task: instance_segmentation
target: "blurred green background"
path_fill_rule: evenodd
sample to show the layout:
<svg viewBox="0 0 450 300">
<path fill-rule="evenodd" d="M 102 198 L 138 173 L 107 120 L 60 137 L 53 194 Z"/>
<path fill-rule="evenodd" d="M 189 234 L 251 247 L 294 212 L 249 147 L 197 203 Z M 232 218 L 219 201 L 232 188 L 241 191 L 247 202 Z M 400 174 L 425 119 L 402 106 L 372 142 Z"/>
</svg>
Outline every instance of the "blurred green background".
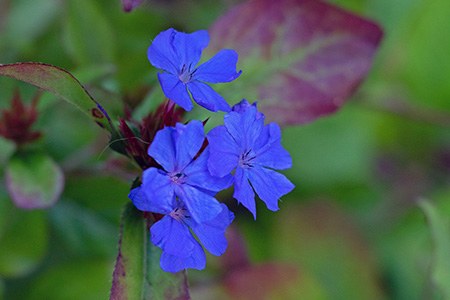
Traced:
<svg viewBox="0 0 450 300">
<path fill-rule="evenodd" d="M 445 282 L 450 283 L 450 270 L 440 263 L 450 260 L 450 110 L 450 2 L 446 0 L 335 0 L 330 2 L 378 22 L 384 28 L 385 36 L 369 76 L 350 101 L 337 113 L 307 125 L 284 128 L 283 143 L 293 156 L 294 167 L 285 173 L 296 185 L 295 191 L 283 198 L 280 212 L 270 213 L 259 204 L 256 223 L 248 212 L 238 208 L 229 254 L 223 258 L 209 257 L 206 271 L 188 271 L 193 299 L 250 298 L 245 290 L 252 290 L 267 299 L 446 299 Z M 51 155 L 63 169 L 66 179 L 64 192 L 56 205 L 47 210 L 24 211 L 14 207 L 6 191 L 4 184 L 0 185 L 0 299 L 103 299 L 108 298 L 117 246 L 120 212 L 127 199 L 130 184 L 139 171 L 126 164 L 107 148 L 108 138 L 104 132 L 70 105 L 45 92 L 38 106 L 40 116 L 35 128 L 43 132 L 43 137 L 36 145 Z M 122 115 L 123 100 L 133 108 L 146 99 L 152 88 L 159 89 L 155 70 L 147 61 L 146 50 L 155 34 L 169 27 L 190 31 L 206 28 L 237 1 L 148 1 L 132 13 L 123 13 L 120 1 L 94 0 L 0 0 L 0 64 L 37 60 L 70 70 L 111 113 Z M 19 87 L 24 99 L 30 102 L 37 89 L 8 78 L 0 78 L 0 109 L 8 108 L 15 87 Z M 431 221 L 441 226 L 429 227 L 424 212 L 417 204 L 420 199 L 428 199 L 437 214 Z M 0 138 L 0 166 L 2 171 L 14 148 L 10 142 Z M 243 258 L 247 250 L 251 265 L 231 268 L 230 251 L 238 251 Z M 138 108 L 144 113 L 156 105 L 151 103 Z"/>
</svg>

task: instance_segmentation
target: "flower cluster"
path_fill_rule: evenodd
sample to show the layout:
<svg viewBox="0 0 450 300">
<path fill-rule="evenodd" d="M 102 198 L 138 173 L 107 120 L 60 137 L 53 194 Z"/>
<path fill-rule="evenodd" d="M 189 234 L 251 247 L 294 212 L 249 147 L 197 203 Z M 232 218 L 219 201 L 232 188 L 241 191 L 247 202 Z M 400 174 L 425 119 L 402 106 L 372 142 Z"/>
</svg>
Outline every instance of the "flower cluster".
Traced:
<svg viewBox="0 0 450 300">
<path fill-rule="evenodd" d="M 206 83 L 232 82 L 241 72 L 236 71 L 237 53 L 232 50 L 222 50 L 208 61 L 198 66 L 202 51 L 208 45 L 209 37 L 207 31 L 199 31 L 189 34 L 170 29 L 159 34 L 148 49 L 148 58 L 152 64 L 164 72 L 157 74 L 163 91 L 168 98 L 186 110 L 191 110 L 193 106 L 191 98 L 200 105 L 212 111 L 225 111 L 224 125 L 213 128 L 206 136 L 203 123 L 194 119 L 186 124 L 177 123 L 173 126 L 167 126 L 157 132 L 148 149 L 148 154 L 159 166 L 144 169 L 141 185 L 131 190 L 129 197 L 138 209 L 160 215 L 158 221 L 150 227 L 151 241 L 162 250 L 160 265 L 163 270 L 170 272 L 177 272 L 186 268 L 203 269 L 206 263 L 204 248 L 214 255 L 219 256 L 225 252 L 227 245 L 225 234 L 226 229 L 234 219 L 234 215 L 225 204 L 219 202 L 215 197 L 218 192 L 234 185 L 234 198 L 241 203 L 256 217 L 255 192 L 271 211 L 277 211 L 279 198 L 290 192 L 295 187 L 285 176 L 275 171 L 290 168 L 292 164 L 290 154 L 281 146 L 281 132 L 277 123 L 264 124 L 264 115 L 258 111 L 256 104 L 251 104 L 245 99 L 231 108 L 226 101 Z"/>
</svg>

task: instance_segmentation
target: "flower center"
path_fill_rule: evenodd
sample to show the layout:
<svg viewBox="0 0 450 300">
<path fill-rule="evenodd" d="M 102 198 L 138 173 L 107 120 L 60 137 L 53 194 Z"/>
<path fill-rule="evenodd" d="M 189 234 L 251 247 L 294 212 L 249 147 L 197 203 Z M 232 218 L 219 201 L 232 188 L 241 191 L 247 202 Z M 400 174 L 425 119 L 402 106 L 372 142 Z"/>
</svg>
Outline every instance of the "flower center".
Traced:
<svg viewBox="0 0 450 300">
<path fill-rule="evenodd" d="M 174 219 L 180 222 L 182 222 L 185 218 L 189 218 L 188 212 L 187 209 L 183 208 L 176 208 L 171 212 L 168 214 Z"/>
<path fill-rule="evenodd" d="M 180 74 L 179 72 L 179 77 L 180 81 L 181 81 L 185 84 L 186 84 L 191 81 L 192 76 L 195 71 L 193 72 L 190 71 L 190 67 L 188 67 L 185 65 L 183 65 Z"/>
<path fill-rule="evenodd" d="M 171 181 L 177 184 L 181 184 L 185 182 L 186 175 L 180 172 L 173 172 L 168 174 Z"/>
<path fill-rule="evenodd" d="M 249 168 L 253 167 L 252 161 L 255 159 L 255 156 L 252 150 L 248 150 L 240 155 L 239 160 L 239 166 L 243 168 Z"/>
</svg>

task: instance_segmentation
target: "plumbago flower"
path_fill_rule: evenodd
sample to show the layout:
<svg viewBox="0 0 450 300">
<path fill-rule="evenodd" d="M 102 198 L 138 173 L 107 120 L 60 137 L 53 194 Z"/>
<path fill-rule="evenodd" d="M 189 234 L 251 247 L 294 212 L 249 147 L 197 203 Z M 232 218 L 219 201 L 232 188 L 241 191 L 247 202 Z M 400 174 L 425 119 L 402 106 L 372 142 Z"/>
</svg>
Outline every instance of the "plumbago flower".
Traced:
<svg viewBox="0 0 450 300">
<path fill-rule="evenodd" d="M 135 204 L 139 209 L 151 211 L 151 207 L 158 207 L 163 203 L 172 203 L 176 197 L 183 202 L 191 217 L 197 222 L 209 221 L 218 215 L 222 210 L 220 203 L 213 197 L 216 193 L 230 186 L 232 182 L 232 176 L 215 177 L 210 174 L 207 167 L 207 160 L 209 153 L 209 148 L 205 149 L 198 158 L 194 159 L 200 151 L 205 139 L 203 124 L 195 120 L 185 125 L 177 123 L 175 127 L 166 127 L 158 132 L 147 152 L 164 169 L 152 168 L 146 169 L 143 173 L 142 186 L 146 201 L 146 206 L 139 207 Z"/>
<path fill-rule="evenodd" d="M 217 83 L 230 82 L 240 76 L 241 71 L 237 72 L 236 67 L 238 56 L 234 50 L 224 49 L 220 51 L 208 61 L 196 67 L 200 59 L 202 51 L 209 44 L 209 36 L 207 30 L 201 30 L 190 34 L 179 32 L 171 28 L 157 35 L 148 49 L 148 58 L 152 65 L 166 72 L 158 73 L 158 78 L 164 93 L 167 97 L 189 112 L 193 107 L 191 100 L 191 96 L 198 104 L 211 111 L 230 111 L 230 107 L 223 97 L 213 90 L 207 83 Z"/>
<path fill-rule="evenodd" d="M 281 132 L 279 126 L 273 123 L 264 126 L 264 115 L 257 111 L 256 104 L 250 105 L 245 99 L 231 108 L 226 101 L 206 83 L 228 82 L 237 78 L 242 72 L 236 72 L 237 54 L 234 50 L 222 50 L 207 62 L 197 67 L 203 49 L 208 45 L 209 37 L 207 31 L 199 31 L 189 34 L 178 32 L 173 29 L 168 29 L 157 36 L 148 50 L 148 58 L 154 66 L 163 70 L 158 76 L 163 91 L 167 97 L 187 111 L 193 108 L 191 97 L 200 105 L 212 111 L 225 111 L 224 124 L 211 130 L 205 139 L 203 123 L 195 120 L 185 124 L 178 123 L 163 128 L 156 133 L 147 152 L 151 159 L 147 159 L 144 146 L 136 142 L 125 149 L 143 167 L 142 184 L 131 190 L 129 197 L 139 210 L 154 213 L 154 219 L 159 220 L 150 227 L 151 242 L 162 250 L 160 264 L 163 271 L 176 272 L 188 268 L 203 269 L 206 264 L 204 248 L 214 255 L 222 255 L 227 247 L 225 231 L 234 219 L 234 214 L 228 210 L 227 206 L 218 202 L 214 197 L 218 192 L 229 187 L 234 183 L 234 197 L 256 216 L 255 191 L 271 211 L 278 210 L 278 199 L 295 187 L 286 177 L 273 170 L 290 168 L 292 164 L 290 155 L 281 145 Z M 134 139 L 134 133 L 123 120 L 120 127 L 125 136 Z M 140 130 L 143 137 L 146 130 Z"/>
<path fill-rule="evenodd" d="M 145 187 L 139 187 L 132 190 L 129 196 L 132 201 L 140 210 L 157 212 L 165 216 L 153 225 L 150 230 L 151 234 L 151 240 L 154 244 L 162 249 L 162 254 L 160 260 L 160 265 L 163 270 L 167 272 L 177 272 L 187 268 L 192 268 L 200 270 L 205 268 L 206 262 L 205 253 L 199 242 L 195 239 L 190 230 L 191 229 L 202 243 L 207 250 L 214 255 L 219 256 L 223 254 L 227 247 L 227 241 L 225 237 L 225 230 L 230 225 L 234 218 L 234 214 L 228 210 L 227 206 L 223 204 L 220 205 L 221 211 L 214 217 L 211 220 L 201 223 L 196 222 L 190 215 L 183 202 L 173 198 L 169 201 L 154 203 L 145 196 Z"/>
<path fill-rule="evenodd" d="M 278 199 L 289 192 L 295 187 L 285 176 L 272 169 L 280 170 L 290 168 L 292 164 L 290 154 L 281 146 L 281 131 L 278 125 L 273 123 L 264 126 L 264 115 L 257 111 L 256 104 L 250 105 L 245 99 L 233 107 L 232 111 L 224 116 L 224 126 L 219 126 L 211 130 L 207 136 L 209 143 L 210 153 L 208 161 L 208 168 L 212 175 L 228 177 L 231 172 L 235 169 L 234 180 L 234 198 L 244 205 L 256 218 L 255 191 L 268 208 L 273 211 L 278 210 Z"/>
<path fill-rule="evenodd" d="M 167 127 L 157 132 L 148 152 L 164 169 L 150 168 L 144 171 L 141 186 L 132 190 L 129 196 L 135 206 L 140 210 L 166 215 L 151 227 L 151 241 L 163 250 L 160 262 L 162 270 L 176 272 L 186 268 L 204 269 L 205 265 L 205 255 L 203 249 L 191 234 L 189 228 L 193 231 L 203 244 L 205 248 L 215 255 L 222 255 L 228 245 L 224 236 L 225 230 L 235 217 L 224 204 L 220 204 L 214 197 L 217 192 L 230 186 L 232 180 L 232 176 L 215 177 L 210 174 L 207 168 L 208 147 L 196 158 L 205 140 L 203 125 L 200 121 L 192 121 L 186 125 L 177 123 L 175 127 Z"/>
</svg>

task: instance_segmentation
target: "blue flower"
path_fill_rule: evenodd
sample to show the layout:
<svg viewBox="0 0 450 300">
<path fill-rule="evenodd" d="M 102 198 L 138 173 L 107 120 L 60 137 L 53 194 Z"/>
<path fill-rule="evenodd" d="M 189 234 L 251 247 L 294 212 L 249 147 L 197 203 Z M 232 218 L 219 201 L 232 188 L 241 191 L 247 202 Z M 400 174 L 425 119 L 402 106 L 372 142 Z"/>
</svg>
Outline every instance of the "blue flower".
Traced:
<svg viewBox="0 0 450 300">
<path fill-rule="evenodd" d="M 234 218 L 234 214 L 223 204 L 220 205 L 221 211 L 213 219 L 200 223 L 195 222 L 191 217 L 183 202 L 173 199 L 171 203 L 166 202 L 158 207 L 152 207 L 153 211 L 165 215 L 162 219 L 152 225 L 150 229 L 151 235 L 151 241 L 162 250 L 160 261 L 160 265 L 163 270 L 167 272 L 177 272 L 187 268 L 191 268 L 200 270 L 204 268 L 206 264 L 206 260 L 205 253 L 202 247 L 192 234 L 190 228 L 208 251 L 214 255 L 219 256 L 223 254 L 227 247 L 227 241 L 225 237 L 225 230 L 230 225 Z M 138 208 L 146 205 L 142 203 L 150 202 L 151 199 L 147 198 L 142 187 L 139 187 L 132 190 L 129 196 Z"/>
<path fill-rule="evenodd" d="M 148 50 L 148 58 L 152 65 L 166 72 L 159 73 L 158 77 L 163 91 L 166 96 L 189 112 L 193 107 L 190 94 L 195 102 L 209 110 L 214 111 L 230 111 L 230 107 L 227 102 L 206 83 L 214 83 L 229 82 L 237 78 L 242 72 L 236 72 L 236 65 L 238 57 L 237 53 L 233 50 L 224 49 L 220 51 L 208 61 L 196 67 L 200 59 L 202 51 L 209 44 L 209 36 L 207 31 L 203 30 L 188 34 L 171 29 L 162 32 L 156 36 Z"/>
<path fill-rule="evenodd" d="M 293 165 L 290 155 L 281 145 L 281 131 L 278 125 L 273 123 L 264 126 L 264 115 L 257 110 L 256 104 L 250 105 L 246 100 L 242 100 L 239 104 L 235 105 L 232 111 L 224 116 L 224 126 L 218 126 L 210 131 L 207 136 L 209 143 L 210 153 L 208 161 L 208 168 L 212 175 L 219 176 L 228 176 L 234 169 L 234 198 L 244 205 L 256 218 L 255 191 L 270 210 L 274 211 L 278 210 L 278 199 L 289 192 L 295 187 L 285 176 L 275 171 L 289 168 Z"/>
<path fill-rule="evenodd" d="M 175 199 L 179 198 L 185 205 L 190 215 L 198 223 L 211 220 L 222 211 L 221 204 L 213 197 L 217 192 L 230 186 L 232 182 L 232 176 L 227 176 L 219 178 L 211 175 L 207 167 L 207 160 L 210 148 L 206 147 L 198 158 L 196 158 L 205 140 L 203 125 L 200 121 L 192 121 L 186 125 L 177 123 L 175 127 L 167 127 L 158 131 L 147 153 L 164 169 L 152 168 L 147 169 L 143 172 L 142 187 L 145 201 L 141 203 L 137 201 L 133 202 L 137 208 L 144 211 L 157 212 L 162 209 L 166 210 L 171 207 Z"/>
</svg>

